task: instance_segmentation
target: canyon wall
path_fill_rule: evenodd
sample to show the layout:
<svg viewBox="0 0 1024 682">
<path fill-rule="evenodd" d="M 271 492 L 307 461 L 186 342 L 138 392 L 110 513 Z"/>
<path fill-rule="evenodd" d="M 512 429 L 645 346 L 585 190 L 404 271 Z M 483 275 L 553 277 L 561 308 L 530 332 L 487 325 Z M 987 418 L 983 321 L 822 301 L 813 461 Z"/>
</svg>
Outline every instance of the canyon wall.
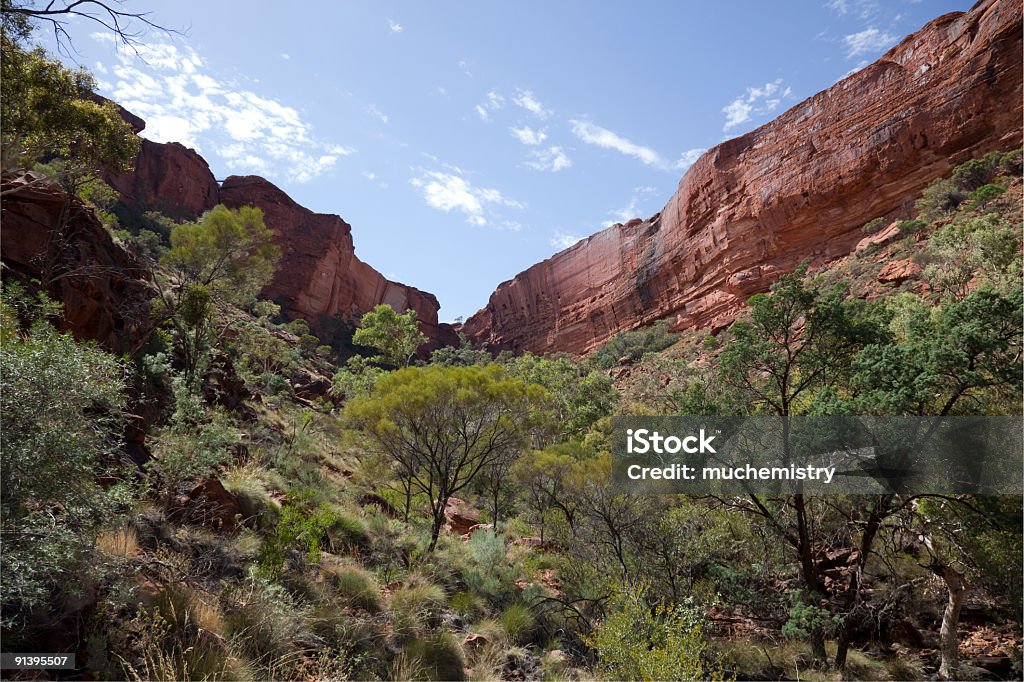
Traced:
<svg viewBox="0 0 1024 682">
<path fill-rule="evenodd" d="M 928 183 L 951 172 L 952 167 L 976 155 L 1021 145 L 1022 95 L 1021 5 L 1014 0 L 982 0 L 968 12 L 940 16 L 890 50 L 881 59 L 801 103 L 764 126 L 710 149 L 687 172 L 661 212 L 646 220 L 634 220 L 605 229 L 500 284 L 485 308 L 467 320 L 462 329 L 472 341 L 494 350 L 587 353 L 616 333 L 669 317 L 677 328 L 700 327 L 715 329 L 729 325 L 750 295 L 767 290 L 773 281 L 806 259 L 814 265 L 848 254 L 862 236 L 859 228 L 874 217 L 910 215 L 913 200 Z"/>
<path fill-rule="evenodd" d="M 255 176 L 231 176 L 218 183 L 205 160 L 196 152 L 177 143 L 157 143 L 144 139 L 132 171 L 107 178 L 125 204 L 139 211 L 154 210 L 177 219 L 193 219 L 219 203 L 232 207 L 255 205 L 263 210 L 266 224 L 272 230 L 282 255 L 274 276 L 261 295 L 280 304 L 285 315 L 307 319 L 313 331 L 324 331 L 325 322 L 336 315 L 347 321 L 357 320 L 363 313 L 383 302 L 402 312 L 410 308 L 416 311 L 420 327 L 430 340 L 429 349 L 452 343 L 458 340 L 451 326 L 438 323 L 439 302 L 432 294 L 389 280 L 355 256 L 351 227 L 337 215 L 315 213 L 297 204 L 283 191 L 265 179 Z"/>
</svg>

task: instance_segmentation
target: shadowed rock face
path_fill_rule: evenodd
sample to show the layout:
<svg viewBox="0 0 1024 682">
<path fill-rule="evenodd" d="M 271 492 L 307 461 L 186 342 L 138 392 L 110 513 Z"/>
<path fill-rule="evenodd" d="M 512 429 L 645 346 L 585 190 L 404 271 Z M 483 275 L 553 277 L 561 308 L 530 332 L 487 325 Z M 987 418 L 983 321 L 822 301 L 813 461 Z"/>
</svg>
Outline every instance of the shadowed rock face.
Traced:
<svg viewBox="0 0 1024 682">
<path fill-rule="evenodd" d="M 908 37 L 877 61 L 798 105 L 763 127 L 711 149 L 685 173 L 677 190 L 657 216 L 610 227 L 532 267 L 497 287 L 486 307 L 466 321 L 463 330 L 471 340 L 493 349 L 588 352 L 616 333 L 672 316 L 677 328 L 698 327 L 720 328 L 730 323 L 750 295 L 767 290 L 772 282 L 807 258 L 814 265 L 848 254 L 862 237 L 859 228 L 874 217 L 910 215 L 913 198 L 932 180 L 949 174 L 954 165 L 992 150 L 1008 149 L 1021 143 L 1022 92 L 1021 7 L 1013 0 L 983 0 L 968 12 L 943 15 Z"/>
<path fill-rule="evenodd" d="M 133 171 L 107 179 L 126 204 L 140 210 L 156 210 L 177 219 L 194 219 L 220 202 L 232 208 L 250 204 L 261 208 L 282 252 L 282 259 L 272 281 L 261 293 L 280 304 L 287 315 L 306 319 L 314 330 L 322 331 L 323 321 L 337 315 L 349 322 L 378 304 L 387 303 L 401 312 L 410 308 L 416 310 L 421 329 L 431 340 L 431 349 L 458 341 L 450 325 L 438 324 L 439 303 L 432 294 L 389 280 L 355 256 L 350 226 L 337 215 L 315 213 L 299 205 L 269 181 L 255 176 L 230 176 L 219 186 L 206 162 L 198 153 L 177 143 L 157 143 L 144 140 Z"/>
<path fill-rule="evenodd" d="M 146 281 L 149 272 L 129 253 L 116 244 L 92 211 L 76 198 L 67 203 L 67 224 L 59 237 L 55 232 L 67 197 L 58 185 L 50 184 L 33 184 L 34 175 L 18 177 L 5 177 L 2 186 L 4 192 L 13 191 L 4 197 L 0 214 L 0 255 L 6 272 L 26 282 L 44 278 L 47 294 L 64 304 L 64 325 L 79 340 L 95 339 L 106 350 L 119 354 L 132 352 L 145 340 L 152 325 L 149 315 L 149 301 L 153 294 Z"/>
</svg>

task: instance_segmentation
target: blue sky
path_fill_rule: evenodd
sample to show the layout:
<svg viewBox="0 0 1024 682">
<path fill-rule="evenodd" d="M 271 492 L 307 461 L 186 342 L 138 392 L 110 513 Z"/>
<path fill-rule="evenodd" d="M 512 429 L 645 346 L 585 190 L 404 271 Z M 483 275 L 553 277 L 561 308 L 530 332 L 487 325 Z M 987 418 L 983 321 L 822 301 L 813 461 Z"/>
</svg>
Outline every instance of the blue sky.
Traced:
<svg viewBox="0 0 1024 682">
<path fill-rule="evenodd" d="M 232 174 L 262 174 L 312 210 L 339 214 L 352 225 L 357 255 L 389 277 L 438 295 L 442 321 L 473 314 L 500 282 L 609 224 L 658 212 L 672 193 L 687 166 L 706 148 L 755 128 L 874 59 L 906 35 L 944 12 L 969 9 L 970 1 L 826 0 L 799 3 L 593 2 L 585 0 L 494 2 L 309 2 L 283 9 L 280 2 L 178 2 L 152 4 L 154 21 L 185 32 L 184 37 L 147 32 L 139 56 L 121 50 L 92 24 L 72 24 L 77 62 L 94 72 L 101 92 L 148 120 L 145 136 L 158 141 L 179 141 L 200 151 L 219 179 Z"/>
</svg>

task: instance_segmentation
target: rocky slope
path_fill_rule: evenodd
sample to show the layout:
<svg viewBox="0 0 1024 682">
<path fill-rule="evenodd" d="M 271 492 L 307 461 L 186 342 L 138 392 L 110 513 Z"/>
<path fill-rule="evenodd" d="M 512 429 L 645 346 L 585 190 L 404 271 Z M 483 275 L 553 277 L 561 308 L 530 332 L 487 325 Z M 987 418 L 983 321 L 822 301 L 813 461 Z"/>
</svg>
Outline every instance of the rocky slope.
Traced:
<svg viewBox="0 0 1024 682">
<path fill-rule="evenodd" d="M 817 265 L 849 253 L 863 236 L 858 228 L 874 217 L 908 215 L 913 208 L 903 202 L 966 158 L 1021 144 L 1022 91 L 1021 6 L 1012 0 L 982 0 L 968 12 L 943 15 L 902 41 L 879 60 L 794 107 L 770 123 L 709 150 L 684 175 L 677 190 L 659 214 L 606 229 L 499 285 L 484 308 L 466 322 L 463 329 L 472 340 L 493 349 L 587 352 L 617 332 L 673 316 L 677 327 L 722 327 L 731 321 L 745 300 L 806 259 Z"/>
<path fill-rule="evenodd" d="M 282 258 L 272 281 L 262 294 L 278 303 L 287 315 L 306 319 L 315 331 L 323 331 L 325 322 L 336 315 L 350 322 L 382 302 L 402 311 L 410 308 L 416 310 L 421 329 L 430 339 L 432 348 L 454 342 L 455 335 L 450 325 L 438 324 L 439 303 L 432 294 L 389 280 L 355 256 L 351 227 L 337 215 L 315 213 L 297 204 L 287 194 L 265 179 L 254 176 L 230 176 L 219 185 L 205 160 L 196 152 L 177 143 L 157 143 L 144 139 L 132 172 L 107 178 L 126 204 L 138 210 L 155 210 L 178 219 L 194 218 L 219 203 L 232 207 L 255 205 L 264 211 L 266 224 L 271 228 L 282 251 Z"/>
</svg>

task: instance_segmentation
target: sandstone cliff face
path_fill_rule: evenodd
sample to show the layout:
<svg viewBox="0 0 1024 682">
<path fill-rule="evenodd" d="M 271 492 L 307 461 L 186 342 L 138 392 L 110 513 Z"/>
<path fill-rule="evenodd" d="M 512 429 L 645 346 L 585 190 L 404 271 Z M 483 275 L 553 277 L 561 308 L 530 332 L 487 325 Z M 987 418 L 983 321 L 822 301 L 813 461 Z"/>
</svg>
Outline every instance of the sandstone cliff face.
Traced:
<svg viewBox="0 0 1024 682">
<path fill-rule="evenodd" d="M 176 219 L 193 218 L 218 204 L 218 185 L 206 161 L 196 152 L 178 143 L 157 143 L 143 139 L 132 171 L 106 178 L 113 188 L 119 192 L 123 202 L 137 209 L 158 211 Z"/>
<path fill-rule="evenodd" d="M 219 201 L 230 207 L 253 205 L 263 210 L 266 224 L 274 233 L 282 252 L 276 274 L 263 293 L 282 305 L 282 311 L 293 317 L 304 317 L 315 330 L 321 326 L 322 319 L 337 315 L 351 321 L 382 302 L 400 311 L 415 309 L 423 332 L 436 343 L 447 341 L 451 333 L 447 325 L 438 325 L 438 301 L 432 294 L 389 280 L 355 256 L 350 226 L 337 215 L 315 213 L 299 205 L 269 181 L 257 176 L 231 176 L 224 181 L 219 193 Z"/>
<path fill-rule="evenodd" d="M 878 61 L 803 102 L 761 128 L 711 149 L 690 168 L 662 211 L 651 218 L 615 225 L 532 267 L 497 288 L 486 307 L 467 321 L 462 330 L 473 340 L 492 349 L 588 352 L 616 333 L 673 316 L 677 327 L 722 327 L 731 322 L 750 294 L 767 290 L 773 281 L 805 259 L 816 265 L 849 253 L 862 236 L 859 227 L 877 216 L 909 215 L 912 199 L 930 182 L 970 157 L 1021 144 L 1022 91 L 1021 6 L 1012 0 L 983 0 L 969 12 L 944 15 L 902 41 Z"/>
<path fill-rule="evenodd" d="M 79 340 L 94 339 L 107 350 L 119 354 L 134 351 L 147 336 L 151 325 L 148 303 L 153 294 L 146 282 L 148 271 L 129 253 L 116 244 L 92 211 L 75 198 L 69 203 L 67 225 L 59 237 L 55 233 L 65 201 L 65 193 L 55 184 L 27 184 L 35 178 L 29 175 L 17 178 L 5 177 L 1 191 L 18 190 L 4 196 L 0 218 L 3 229 L 0 241 L 0 257 L 6 272 L 26 282 L 38 279 L 49 280 L 47 291 L 51 297 L 64 304 L 65 327 Z"/>
<path fill-rule="evenodd" d="M 385 303 L 401 311 L 415 309 L 422 330 L 431 340 L 430 349 L 458 341 L 451 326 L 438 323 L 439 302 L 432 294 L 389 280 L 355 256 L 350 226 L 337 215 L 317 214 L 299 205 L 269 181 L 255 176 L 230 176 L 219 186 L 206 162 L 198 153 L 177 143 L 159 143 L 144 140 L 133 171 L 106 179 L 119 193 L 124 203 L 139 210 L 155 210 L 178 219 L 193 219 L 219 203 L 232 207 L 255 205 L 264 211 L 266 224 L 271 228 L 282 251 L 282 259 L 272 281 L 262 294 L 280 304 L 287 315 L 306 319 L 314 330 L 321 331 L 323 320 L 337 316 L 350 322 L 380 303 Z"/>
</svg>

